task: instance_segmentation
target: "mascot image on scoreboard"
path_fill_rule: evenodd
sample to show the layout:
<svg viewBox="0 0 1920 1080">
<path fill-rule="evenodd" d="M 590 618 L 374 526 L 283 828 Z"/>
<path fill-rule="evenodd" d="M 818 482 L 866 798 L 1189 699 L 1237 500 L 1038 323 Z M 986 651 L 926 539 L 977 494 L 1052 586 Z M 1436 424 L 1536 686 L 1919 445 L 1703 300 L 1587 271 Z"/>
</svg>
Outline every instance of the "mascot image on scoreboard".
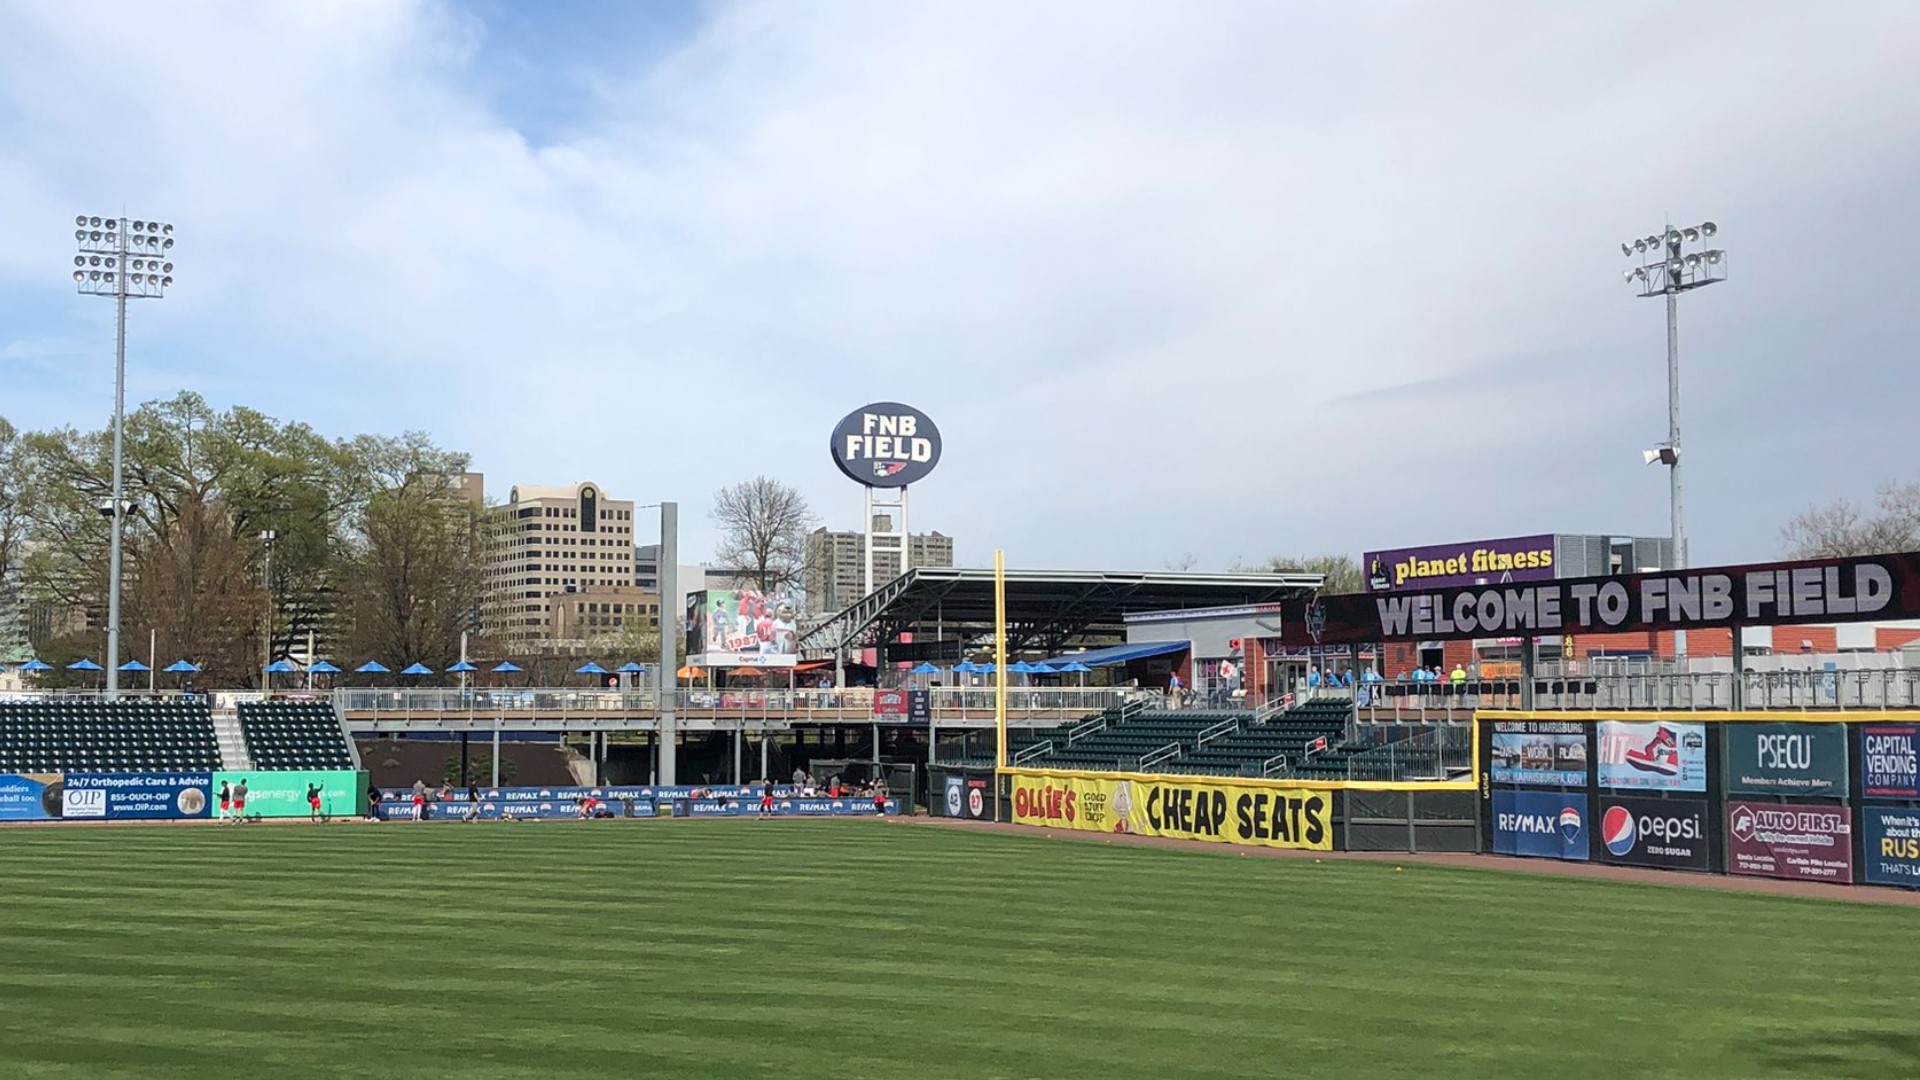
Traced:
<svg viewBox="0 0 1920 1080">
<path fill-rule="evenodd" d="M 1197 778 L 1191 779 L 1132 775 L 1038 772 L 1013 775 L 1013 820 L 1017 824 L 1316 851 L 1332 850 L 1332 792 Z"/>
</svg>

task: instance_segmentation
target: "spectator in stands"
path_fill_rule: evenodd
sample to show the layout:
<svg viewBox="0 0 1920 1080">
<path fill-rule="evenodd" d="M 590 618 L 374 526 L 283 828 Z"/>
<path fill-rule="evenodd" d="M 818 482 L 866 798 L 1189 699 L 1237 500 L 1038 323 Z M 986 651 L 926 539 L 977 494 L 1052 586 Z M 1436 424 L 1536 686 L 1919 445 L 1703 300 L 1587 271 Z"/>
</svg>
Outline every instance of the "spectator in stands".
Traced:
<svg viewBox="0 0 1920 1080">
<path fill-rule="evenodd" d="M 796 768 L 792 777 L 792 782 L 796 787 L 802 785 L 806 782 L 808 775 L 804 769 Z"/>
<path fill-rule="evenodd" d="M 1168 703 L 1170 709 L 1180 709 L 1183 685 L 1177 671 L 1170 674 L 1168 688 Z"/>
<path fill-rule="evenodd" d="M 1320 670 L 1318 666 L 1314 666 L 1310 668 L 1307 677 L 1307 685 L 1309 689 L 1313 689 L 1318 688 L 1321 684 L 1322 679 Z"/>
<path fill-rule="evenodd" d="M 1467 672 L 1457 662 L 1449 677 L 1452 686 L 1456 693 L 1462 689 L 1467 680 Z"/>
<path fill-rule="evenodd" d="M 219 822 L 226 823 L 231 811 L 231 786 L 227 781 L 223 780 L 220 785 L 218 792 Z"/>
</svg>

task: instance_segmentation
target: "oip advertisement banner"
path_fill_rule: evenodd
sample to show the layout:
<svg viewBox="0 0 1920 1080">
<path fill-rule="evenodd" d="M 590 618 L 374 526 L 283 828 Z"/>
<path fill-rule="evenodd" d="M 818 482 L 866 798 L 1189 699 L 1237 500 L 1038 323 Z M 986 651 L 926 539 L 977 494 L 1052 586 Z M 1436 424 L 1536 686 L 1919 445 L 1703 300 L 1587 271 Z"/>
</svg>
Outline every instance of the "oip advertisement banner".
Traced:
<svg viewBox="0 0 1920 1080">
<path fill-rule="evenodd" d="M 68 819 L 150 820 L 201 818 L 209 815 L 209 773 L 67 773 L 65 779 L 61 816 Z"/>
<path fill-rule="evenodd" d="M 1205 779 L 1138 779 L 1076 774 L 1035 775 L 1016 774 L 1013 779 L 1013 820 L 1018 824 L 1295 849 L 1326 851 L 1332 848 L 1332 808 L 1330 792 L 1251 785 Z"/>
<path fill-rule="evenodd" d="M 1602 788 L 1706 792 L 1706 729 L 1703 723 L 1666 722 L 1640 723 L 1605 721 L 1597 725 L 1598 781 Z"/>
<path fill-rule="evenodd" d="M 1726 863 L 1729 874 L 1848 883 L 1853 881 L 1852 811 L 1847 807 L 1732 801 L 1727 804 Z"/>
<path fill-rule="evenodd" d="M 1493 817 L 1493 850 L 1498 854 L 1586 861 L 1590 856 L 1587 796 L 1583 793 L 1558 793 L 1496 790 L 1492 795 Z"/>
<path fill-rule="evenodd" d="M 61 773 L 36 773 L 32 774 L 0 774 L 0 821 L 38 821 L 59 819 L 63 805 L 63 786 Z"/>
<path fill-rule="evenodd" d="M 352 771 L 284 771 L 262 772 L 221 771 L 211 774 L 211 785 L 216 791 L 222 782 L 237 786 L 244 779 L 248 788 L 246 813 L 263 817 L 308 817 L 311 811 L 307 798 L 309 786 L 319 787 L 322 813 L 333 815 L 354 815 L 364 812 L 364 797 L 363 787 L 366 774 Z"/>
<path fill-rule="evenodd" d="M 1726 723 L 1721 727 L 1726 766 L 1726 784 L 1728 793 L 1809 796 L 1844 796 L 1848 793 L 1847 731 L 1844 724 L 1802 723 L 1739 723 Z"/>
</svg>

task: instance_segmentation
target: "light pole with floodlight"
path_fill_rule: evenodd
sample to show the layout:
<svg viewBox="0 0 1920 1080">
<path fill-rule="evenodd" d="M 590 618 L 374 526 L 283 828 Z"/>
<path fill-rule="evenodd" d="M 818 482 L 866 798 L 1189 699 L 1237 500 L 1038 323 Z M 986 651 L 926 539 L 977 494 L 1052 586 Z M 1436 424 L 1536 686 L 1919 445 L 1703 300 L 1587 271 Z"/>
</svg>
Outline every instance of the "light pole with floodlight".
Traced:
<svg viewBox="0 0 1920 1080">
<path fill-rule="evenodd" d="M 1680 394 L 1677 325 L 1677 301 L 1679 294 L 1726 279 L 1727 252 L 1713 247 L 1686 253 L 1683 247 L 1709 240 L 1718 232 L 1716 223 L 1709 221 L 1693 227 L 1677 228 L 1669 225 L 1661 232 L 1621 244 L 1623 255 L 1640 260 L 1640 265 L 1624 271 L 1625 282 L 1640 287 L 1640 298 L 1665 297 L 1667 321 L 1668 431 L 1667 443 L 1643 453 L 1645 464 L 1664 463 L 1669 469 L 1670 485 L 1671 569 L 1684 569 L 1689 565 L 1684 528 L 1679 411 Z"/>
<path fill-rule="evenodd" d="M 73 278 L 82 294 L 115 297 L 117 304 L 115 403 L 113 427 L 113 496 L 104 512 L 110 521 L 110 566 L 106 690 L 109 699 L 118 697 L 118 681 L 124 521 L 127 505 L 124 494 L 124 447 L 126 307 L 128 299 L 161 298 L 173 283 L 171 255 L 174 228 L 170 223 L 77 215 L 75 236 L 79 252 L 74 259 Z"/>
</svg>

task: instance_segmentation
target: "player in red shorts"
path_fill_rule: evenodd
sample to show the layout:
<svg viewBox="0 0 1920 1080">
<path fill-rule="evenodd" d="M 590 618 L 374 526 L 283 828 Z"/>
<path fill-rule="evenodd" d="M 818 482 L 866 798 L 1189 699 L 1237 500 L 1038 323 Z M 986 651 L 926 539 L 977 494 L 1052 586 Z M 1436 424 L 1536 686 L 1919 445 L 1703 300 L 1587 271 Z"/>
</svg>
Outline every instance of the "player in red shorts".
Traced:
<svg viewBox="0 0 1920 1080">
<path fill-rule="evenodd" d="M 231 810 L 231 787 L 229 783 L 223 780 L 220 785 L 218 793 L 218 804 L 219 814 L 218 821 L 223 824 L 228 820 Z"/>
<path fill-rule="evenodd" d="M 774 801 L 773 788 L 770 782 L 764 785 L 759 810 L 759 817 L 764 818 L 774 817 Z"/>
<path fill-rule="evenodd" d="M 321 804 L 321 786 L 310 783 L 306 793 L 310 809 L 310 821 L 317 822 L 322 819 Z"/>
<path fill-rule="evenodd" d="M 236 823 L 243 823 L 245 819 L 245 810 L 247 794 L 247 781 L 243 777 L 232 790 L 232 821 Z"/>
</svg>

